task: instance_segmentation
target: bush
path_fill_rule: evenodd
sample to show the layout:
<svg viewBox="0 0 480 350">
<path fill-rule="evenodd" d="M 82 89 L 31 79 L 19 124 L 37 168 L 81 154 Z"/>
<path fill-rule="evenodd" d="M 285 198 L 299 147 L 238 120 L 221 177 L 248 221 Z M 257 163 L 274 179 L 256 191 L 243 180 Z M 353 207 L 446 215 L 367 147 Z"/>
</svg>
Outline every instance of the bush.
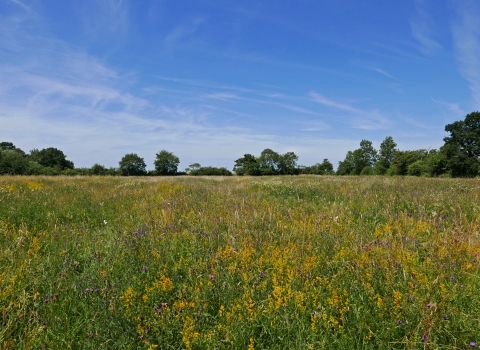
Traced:
<svg viewBox="0 0 480 350">
<path fill-rule="evenodd" d="M 374 171 L 372 167 L 370 166 L 366 166 L 361 170 L 360 174 L 361 176 L 370 175 L 374 175 Z"/>
<path fill-rule="evenodd" d="M 423 160 L 419 160 L 411 164 L 407 167 L 407 174 L 411 176 L 421 176 L 427 173 L 427 170 L 425 162 Z"/>
<path fill-rule="evenodd" d="M 395 165 L 391 165 L 387 170 L 385 174 L 387 176 L 395 176 L 399 175 L 399 171 L 397 166 Z"/>
</svg>

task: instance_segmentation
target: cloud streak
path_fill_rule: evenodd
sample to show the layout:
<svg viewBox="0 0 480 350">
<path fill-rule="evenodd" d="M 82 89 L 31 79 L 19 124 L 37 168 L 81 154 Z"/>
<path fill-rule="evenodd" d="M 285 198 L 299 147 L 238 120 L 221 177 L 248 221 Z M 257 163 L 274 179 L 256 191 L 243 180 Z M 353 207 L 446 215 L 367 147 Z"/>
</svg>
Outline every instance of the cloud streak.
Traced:
<svg viewBox="0 0 480 350">
<path fill-rule="evenodd" d="M 480 24 L 478 20 L 480 14 L 480 10 L 477 2 L 465 0 L 457 8 L 458 20 L 452 25 L 452 31 L 456 52 L 456 57 L 460 65 L 460 71 L 463 77 L 468 81 L 472 96 L 477 109 L 480 104 Z"/>
</svg>

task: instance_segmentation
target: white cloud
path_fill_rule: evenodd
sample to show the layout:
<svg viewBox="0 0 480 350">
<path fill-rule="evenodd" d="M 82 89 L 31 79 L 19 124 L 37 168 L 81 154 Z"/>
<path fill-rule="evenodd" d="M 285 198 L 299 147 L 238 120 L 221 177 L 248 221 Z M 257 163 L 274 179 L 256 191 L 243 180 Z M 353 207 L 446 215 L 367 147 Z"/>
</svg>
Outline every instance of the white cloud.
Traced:
<svg viewBox="0 0 480 350">
<path fill-rule="evenodd" d="M 480 15 L 480 8 L 477 2 L 466 0 L 462 2 L 456 2 L 458 19 L 452 27 L 452 33 L 456 51 L 456 57 L 460 65 L 460 71 L 463 77 L 468 81 L 474 102 L 477 109 L 480 104 L 480 23 L 478 19 Z"/>
<path fill-rule="evenodd" d="M 412 35 L 417 41 L 420 44 L 419 49 L 422 53 L 429 55 L 434 54 L 443 48 L 437 41 L 432 38 L 432 32 L 433 20 L 428 11 L 428 0 L 414 0 L 415 7 L 416 11 L 414 18 L 411 22 L 411 27 Z"/>
<path fill-rule="evenodd" d="M 310 96 L 313 101 L 322 105 L 345 112 L 336 115 L 340 120 L 350 125 L 354 128 L 368 130 L 387 129 L 391 124 L 390 120 L 377 110 L 364 110 L 357 108 L 345 103 L 333 100 L 315 92 L 311 92 Z"/>
</svg>

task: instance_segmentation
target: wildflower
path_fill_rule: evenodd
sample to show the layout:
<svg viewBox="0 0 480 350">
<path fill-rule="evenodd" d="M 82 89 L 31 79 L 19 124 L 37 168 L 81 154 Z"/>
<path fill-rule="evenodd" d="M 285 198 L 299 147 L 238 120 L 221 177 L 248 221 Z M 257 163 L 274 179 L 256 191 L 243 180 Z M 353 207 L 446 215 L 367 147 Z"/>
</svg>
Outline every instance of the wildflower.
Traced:
<svg viewBox="0 0 480 350">
<path fill-rule="evenodd" d="M 470 342 L 469 346 L 470 345 L 472 347 L 476 347 L 476 342 Z"/>
<path fill-rule="evenodd" d="M 261 279 L 265 277 L 265 273 L 262 271 L 261 271 L 259 276 L 260 278 Z"/>
<path fill-rule="evenodd" d="M 395 322 L 399 325 L 403 323 L 401 319 L 399 319 Z"/>
<path fill-rule="evenodd" d="M 430 302 L 429 304 L 428 302 L 426 306 L 428 307 L 426 308 L 428 308 L 432 307 L 431 306 Z"/>
<path fill-rule="evenodd" d="M 445 321 L 449 320 L 449 319 L 448 315 L 444 315 L 443 318 Z"/>
<path fill-rule="evenodd" d="M 49 302 L 49 298 L 48 297 L 44 299 L 44 302 L 47 303 Z"/>
<path fill-rule="evenodd" d="M 213 281 L 215 280 L 215 276 L 214 275 L 210 275 L 210 280 Z"/>
<path fill-rule="evenodd" d="M 106 219 L 105 221 L 104 219 L 103 222 L 106 226 L 107 222 Z"/>
<path fill-rule="evenodd" d="M 425 333 L 422 337 L 422 339 L 424 342 L 428 341 L 428 337 Z"/>
<path fill-rule="evenodd" d="M 145 273 L 148 269 L 148 267 L 144 265 L 142 268 Z"/>
</svg>

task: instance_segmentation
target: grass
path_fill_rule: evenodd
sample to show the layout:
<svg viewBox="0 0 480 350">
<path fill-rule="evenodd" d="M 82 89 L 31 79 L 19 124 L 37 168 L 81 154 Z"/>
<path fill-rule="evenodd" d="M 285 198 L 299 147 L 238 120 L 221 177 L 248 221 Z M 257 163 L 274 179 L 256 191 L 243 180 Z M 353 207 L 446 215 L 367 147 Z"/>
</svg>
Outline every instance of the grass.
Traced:
<svg viewBox="0 0 480 350">
<path fill-rule="evenodd" d="M 253 178 L 84 178 L 0 177 L 0 349 L 284 349 L 462 349 L 472 347 L 480 338 L 480 288 L 479 180 L 370 177 L 329 177 L 300 176 Z"/>
</svg>

